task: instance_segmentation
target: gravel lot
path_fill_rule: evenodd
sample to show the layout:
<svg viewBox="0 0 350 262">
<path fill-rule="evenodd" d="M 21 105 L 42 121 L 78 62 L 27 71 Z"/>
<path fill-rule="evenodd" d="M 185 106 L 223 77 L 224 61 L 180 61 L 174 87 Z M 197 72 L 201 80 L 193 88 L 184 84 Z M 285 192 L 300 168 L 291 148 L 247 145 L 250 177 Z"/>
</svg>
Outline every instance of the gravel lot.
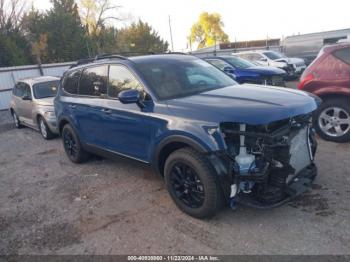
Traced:
<svg viewBox="0 0 350 262">
<path fill-rule="evenodd" d="M 270 210 L 264 211 L 241 207 L 234 211 L 226 208 L 211 220 L 196 220 L 180 212 L 172 202 L 160 178 L 155 175 L 146 167 L 128 160 L 113 161 L 106 159 L 93 159 L 86 164 L 78 165 L 72 164 L 65 155 L 60 138 L 45 142 L 38 133 L 28 128 L 18 130 L 14 129 L 7 112 L 0 112 L 0 254 L 173 254 L 346 254 L 350 254 L 350 170 L 350 144 L 335 144 L 319 140 L 319 149 L 317 159 L 319 173 L 312 190 L 285 206 Z"/>
</svg>

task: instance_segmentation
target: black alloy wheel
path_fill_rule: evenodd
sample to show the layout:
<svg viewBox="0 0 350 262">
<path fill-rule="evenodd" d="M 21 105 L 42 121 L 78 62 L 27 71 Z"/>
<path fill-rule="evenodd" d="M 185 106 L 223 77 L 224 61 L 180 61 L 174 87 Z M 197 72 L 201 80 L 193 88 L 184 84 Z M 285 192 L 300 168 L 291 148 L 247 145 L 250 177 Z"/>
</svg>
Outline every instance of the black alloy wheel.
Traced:
<svg viewBox="0 0 350 262">
<path fill-rule="evenodd" d="M 189 166 L 181 162 L 176 162 L 173 166 L 170 177 L 170 183 L 173 191 L 178 199 L 182 201 L 185 205 L 191 208 L 198 208 L 202 206 L 204 202 L 205 196 L 204 188 L 202 183 L 200 179 L 194 170 Z"/>
</svg>

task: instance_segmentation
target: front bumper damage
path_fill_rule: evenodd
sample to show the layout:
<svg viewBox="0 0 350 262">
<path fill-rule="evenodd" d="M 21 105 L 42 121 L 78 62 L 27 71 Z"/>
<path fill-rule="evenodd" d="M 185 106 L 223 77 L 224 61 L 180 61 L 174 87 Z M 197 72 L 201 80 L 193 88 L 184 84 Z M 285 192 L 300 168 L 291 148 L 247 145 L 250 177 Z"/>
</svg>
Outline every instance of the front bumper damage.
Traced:
<svg viewBox="0 0 350 262">
<path fill-rule="evenodd" d="M 229 200 L 230 205 L 233 209 L 237 204 L 241 204 L 260 209 L 271 208 L 279 206 L 287 202 L 308 190 L 317 174 L 317 168 L 313 162 L 317 146 L 311 126 L 311 115 L 303 115 L 289 119 L 276 122 L 268 125 L 256 126 L 247 126 L 247 130 L 243 132 L 239 129 L 239 125 L 232 123 L 222 123 L 221 130 L 228 148 L 225 157 L 228 161 L 226 165 L 229 172 L 229 181 L 230 187 L 225 195 L 230 195 Z M 254 156 L 254 161 L 250 166 L 248 171 L 243 171 L 237 162 L 238 157 L 241 153 L 241 146 L 239 138 L 245 137 L 244 144 L 246 155 Z"/>
<path fill-rule="evenodd" d="M 235 200 L 238 203 L 247 206 L 260 209 L 267 209 L 277 207 L 282 205 L 290 201 L 294 198 L 309 190 L 313 181 L 317 175 L 317 169 L 316 164 L 312 163 L 297 174 L 293 180 L 285 185 L 282 192 L 283 197 L 280 198 L 274 202 L 264 201 L 260 201 L 256 199 L 256 196 L 249 194 L 238 194 Z"/>
</svg>

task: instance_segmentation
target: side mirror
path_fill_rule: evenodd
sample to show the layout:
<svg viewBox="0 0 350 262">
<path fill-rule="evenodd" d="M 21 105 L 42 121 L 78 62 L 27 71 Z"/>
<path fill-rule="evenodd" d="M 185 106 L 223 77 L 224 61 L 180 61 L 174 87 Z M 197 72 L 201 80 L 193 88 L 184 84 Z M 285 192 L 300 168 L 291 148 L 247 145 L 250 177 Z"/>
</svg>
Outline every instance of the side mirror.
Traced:
<svg viewBox="0 0 350 262">
<path fill-rule="evenodd" d="M 130 89 L 122 91 L 118 94 L 118 98 L 122 103 L 127 104 L 134 103 L 138 103 L 140 101 L 141 95 L 139 91 L 134 89 Z"/>
<path fill-rule="evenodd" d="M 232 67 L 226 66 L 228 67 L 224 67 L 223 71 L 226 73 L 233 74 L 234 72 L 234 68 Z"/>
<path fill-rule="evenodd" d="M 27 101 L 31 101 L 32 100 L 31 96 L 27 95 L 26 95 L 22 97 L 22 100 Z"/>
</svg>

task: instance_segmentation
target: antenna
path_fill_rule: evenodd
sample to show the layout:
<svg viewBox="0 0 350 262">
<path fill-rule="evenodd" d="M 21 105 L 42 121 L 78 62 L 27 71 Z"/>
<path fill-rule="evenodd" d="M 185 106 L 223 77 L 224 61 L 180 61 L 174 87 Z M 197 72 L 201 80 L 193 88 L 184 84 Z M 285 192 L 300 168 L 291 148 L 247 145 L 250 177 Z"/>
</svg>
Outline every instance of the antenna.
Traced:
<svg viewBox="0 0 350 262">
<path fill-rule="evenodd" d="M 171 41 L 172 51 L 174 51 L 173 38 L 172 32 L 171 21 L 170 14 L 169 17 L 169 26 Z"/>
</svg>

